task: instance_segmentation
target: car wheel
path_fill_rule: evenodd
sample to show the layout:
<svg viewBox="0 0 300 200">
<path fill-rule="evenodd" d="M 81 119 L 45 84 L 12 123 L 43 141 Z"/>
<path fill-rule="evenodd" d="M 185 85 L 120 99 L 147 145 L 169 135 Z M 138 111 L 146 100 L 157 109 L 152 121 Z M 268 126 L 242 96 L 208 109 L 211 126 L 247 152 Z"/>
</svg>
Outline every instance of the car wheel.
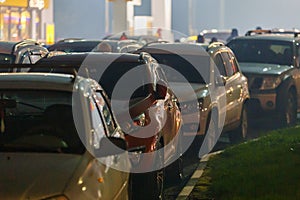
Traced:
<svg viewBox="0 0 300 200">
<path fill-rule="evenodd" d="M 160 200 L 164 199 L 164 181 L 165 169 L 163 168 L 161 169 L 160 169 L 150 173 L 150 180 L 152 183 L 149 189 L 149 197 L 153 197 L 150 199 L 156 200 Z M 158 143 L 157 147 L 156 162 L 158 163 L 153 163 L 163 167 L 164 163 L 164 155 L 163 151 L 157 151 L 162 148 L 162 144 Z"/>
<path fill-rule="evenodd" d="M 297 101 L 294 93 L 295 92 L 289 91 L 287 96 L 281 109 L 280 116 L 280 124 L 282 127 L 289 126 L 293 126 L 296 124 L 297 118 Z"/>
<path fill-rule="evenodd" d="M 177 159 L 166 168 L 167 177 L 171 182 L 176 184 L 181 182 L 182 181 L 184 177 L 183 170 L 183 160 L 182 149 L 182 145 L 180 135 L 177 137 L 179 137 L 177 147 L 178 145 L 176 157 L 177 156 L 179 155 L 179 158 Z"/>
<path fill-rule="evenodd" d="M 132 199 L 135 200 L 145 199 L 146 200 L 163 200 L 164 198 L 164 178 L 165 172 L 164 168 L 158 170 L 150 172 L 139 174 L 137 174 L 133 175 L 135 179 L 134 181 L 133 179 L 132 194 Z M 156 160 L 153 164 L 157 165 L 162 166 L 162 165 L 164 161 L 164 156 L 163 151 L 157 151 L 156 156 Z M 161 144 L 159 143 L 157 150 L 161 148 Z"/>
<path fill-rule="evenodd" d="M 249 130 L 247 106 L 245 105 L 244 104 L 241 114 L 240 119 L 240 123 L 238 127 L 238 128 L 233 131 L 229 132 L 229 138 L 230 142 L 234 144 L 242 141 L 246 140 L 248 136 L 248 132 Z"/>
</svg>

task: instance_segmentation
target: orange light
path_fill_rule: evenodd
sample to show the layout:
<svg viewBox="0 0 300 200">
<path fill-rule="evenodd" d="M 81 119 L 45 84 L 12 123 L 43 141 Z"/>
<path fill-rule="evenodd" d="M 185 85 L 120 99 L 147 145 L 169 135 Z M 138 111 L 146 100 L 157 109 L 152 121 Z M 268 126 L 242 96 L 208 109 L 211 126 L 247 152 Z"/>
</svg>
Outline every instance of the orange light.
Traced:
<svg viewBox="0 0 300 200">
<path fill-rule="evenodd" d="M 97 179 L 99 183 L 103 183 L 104 181 L 105 180 L 101 177 Z"/>
</svg>

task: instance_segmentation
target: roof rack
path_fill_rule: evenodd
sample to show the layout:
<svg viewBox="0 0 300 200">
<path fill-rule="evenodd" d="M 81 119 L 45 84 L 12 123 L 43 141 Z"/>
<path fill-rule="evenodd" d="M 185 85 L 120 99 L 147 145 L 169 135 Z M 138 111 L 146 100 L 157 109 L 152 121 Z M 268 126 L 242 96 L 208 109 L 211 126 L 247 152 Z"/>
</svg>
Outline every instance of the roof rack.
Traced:
<svg viewBox="0 0 300 200">
<path fill-rule="evenodd" d="M 221 42 L 214 42 L 210 44 L 209 44 L 207 48 L 207 49 L 215 47 L 225 46 L 225 44 Z"/>
<path fill-rule="evenodd" d="M 278 29 L 280 30 L 252 30 L 246 31 L 248 32 L 244 35 L 248 36 L 258 34 L 291 34 L 289 35 L 293 34 L 295 36 L 293 37 L 298 37 L 300 35 L 300 31 L 296 30 L 282 30 Z"/>
<path fill-rule="evenodd" d="M 273 31 L 270 33 L 279 34 L 292 34 L 295 36 L 293 37 L 298 37 L 299 34 L 300 36 L 300 32 L 298 31 Z"/>
<path fill-rule="evenodd" d="M 246 31 L 248 32 L 244 35 L 247 36 L 258 34 L 269 34 L 273 32 L 270 30 L 265 30 L 259 29 L 257 30 L 252 30 Z"/>
<path fill-rule="evenodd" d="M 40 45 L 42 44 L 34 40 L 29 39 L 25 39 L 25 40 L 20 41 L 15 44 L 13 48 L 13 51 L 16 51 L 19 47 L 29 45 L 34 45 L 32 46 L 36 45 Z"/>
</svg>

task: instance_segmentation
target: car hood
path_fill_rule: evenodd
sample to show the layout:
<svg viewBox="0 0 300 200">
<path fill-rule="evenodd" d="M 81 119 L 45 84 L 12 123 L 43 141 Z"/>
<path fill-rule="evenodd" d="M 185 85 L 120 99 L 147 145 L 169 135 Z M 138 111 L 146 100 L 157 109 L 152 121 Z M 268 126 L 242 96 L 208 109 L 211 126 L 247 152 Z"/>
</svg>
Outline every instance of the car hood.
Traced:
<svg viewBox="0 0 300 200">
<path fill-rule="evenodd" d="M 201 98 L 205 97 L 209 94 L 207 85 L 205 84 L 188 83 L 176 82 L 170 82 L 170 86 L 174 93 L 176 95 L 180 102 L 191 101 L 192 101 L 196 98 Z"/>
<path fill-rule="evenodd" d="M 60 154 L 32 153 L 0 153 L 0 169 L 1 173 L 0 180 L 0 193 L 1 199 L 41 199 L 55 195 L 62 194 L 68 182 L 79 163 L 81 159 L 81 155 Z"/>
<path fill-rule="evenodd" d="M 284 65 L 269 64 L 263 63 L 246 63 L 240 62 L 239 64 L 243 73 L 246 74 L 264 74 L 275 75 L 279 75 L 286 71 L 287 71 L 292 68 L 292 66 Z"/>
</svg>

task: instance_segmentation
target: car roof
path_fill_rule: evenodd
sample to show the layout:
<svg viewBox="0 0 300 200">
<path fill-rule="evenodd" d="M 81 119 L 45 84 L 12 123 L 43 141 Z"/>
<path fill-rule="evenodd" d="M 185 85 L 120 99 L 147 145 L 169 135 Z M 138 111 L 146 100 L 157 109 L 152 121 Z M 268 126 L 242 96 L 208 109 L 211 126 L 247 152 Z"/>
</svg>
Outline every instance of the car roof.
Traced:
<svg viewBox="0 0 300 200">
<path fill-rule="evenodd" d="M 155 50 L 155 53 L 160 53 L 165 54 L 170 52 L 172 53 L 176 53 L 182 55 L 207 55 L 205 48 L 201 44 L 197 43 L 153 43 L 146 46 L 137 51 L 143 51 L 143 49 L 152 51 L 151 50 L 151 49 Z"/>
<path fill-rule="evenodd" d="M 61 54 L 43 58 L 39 60 L 36 64 L 39 65 L 44 65 L 53 66 L 57 65 L 62 66 L 72 66 L 72 65 L 76 66 L 80 66 L 85 60 L 86 59 L 97 59 L 97 61 L 102 60 L 108 60 L 122 62 L 139 62 L 139 55 L 126 53 L 109 53 L 103 52 L 105 53 L 99 52 L 84 52 L 82 53 L 75 53 Z"/>
<path fill-rule="evenodd" d="M 16 72 L 18 73 L 0 73 L 0 88 L 4 89 L 34 89 L 38 90 L 40 89 L 67 91 L 73 91 L 74 77 L 74 75 L 67 74 L 45 73 L 22 73 Z"/>
<path fill-rule="evenodd" d="M 252 39 L 259 40 L 271 40 L 284 41 L 288 41 L 292 42 L 296 40 L 299 41 L 300 41 L 300 38 L 298 37 L 294 37 L 294 36 L 292 33 L 291 35 L 287 34 L 255 34 L 257 35 L 243 36 L 239 36 L 232 39 L 235 40 L 241 39 L 250 40 L 254 40 Z"/>
</svg>

